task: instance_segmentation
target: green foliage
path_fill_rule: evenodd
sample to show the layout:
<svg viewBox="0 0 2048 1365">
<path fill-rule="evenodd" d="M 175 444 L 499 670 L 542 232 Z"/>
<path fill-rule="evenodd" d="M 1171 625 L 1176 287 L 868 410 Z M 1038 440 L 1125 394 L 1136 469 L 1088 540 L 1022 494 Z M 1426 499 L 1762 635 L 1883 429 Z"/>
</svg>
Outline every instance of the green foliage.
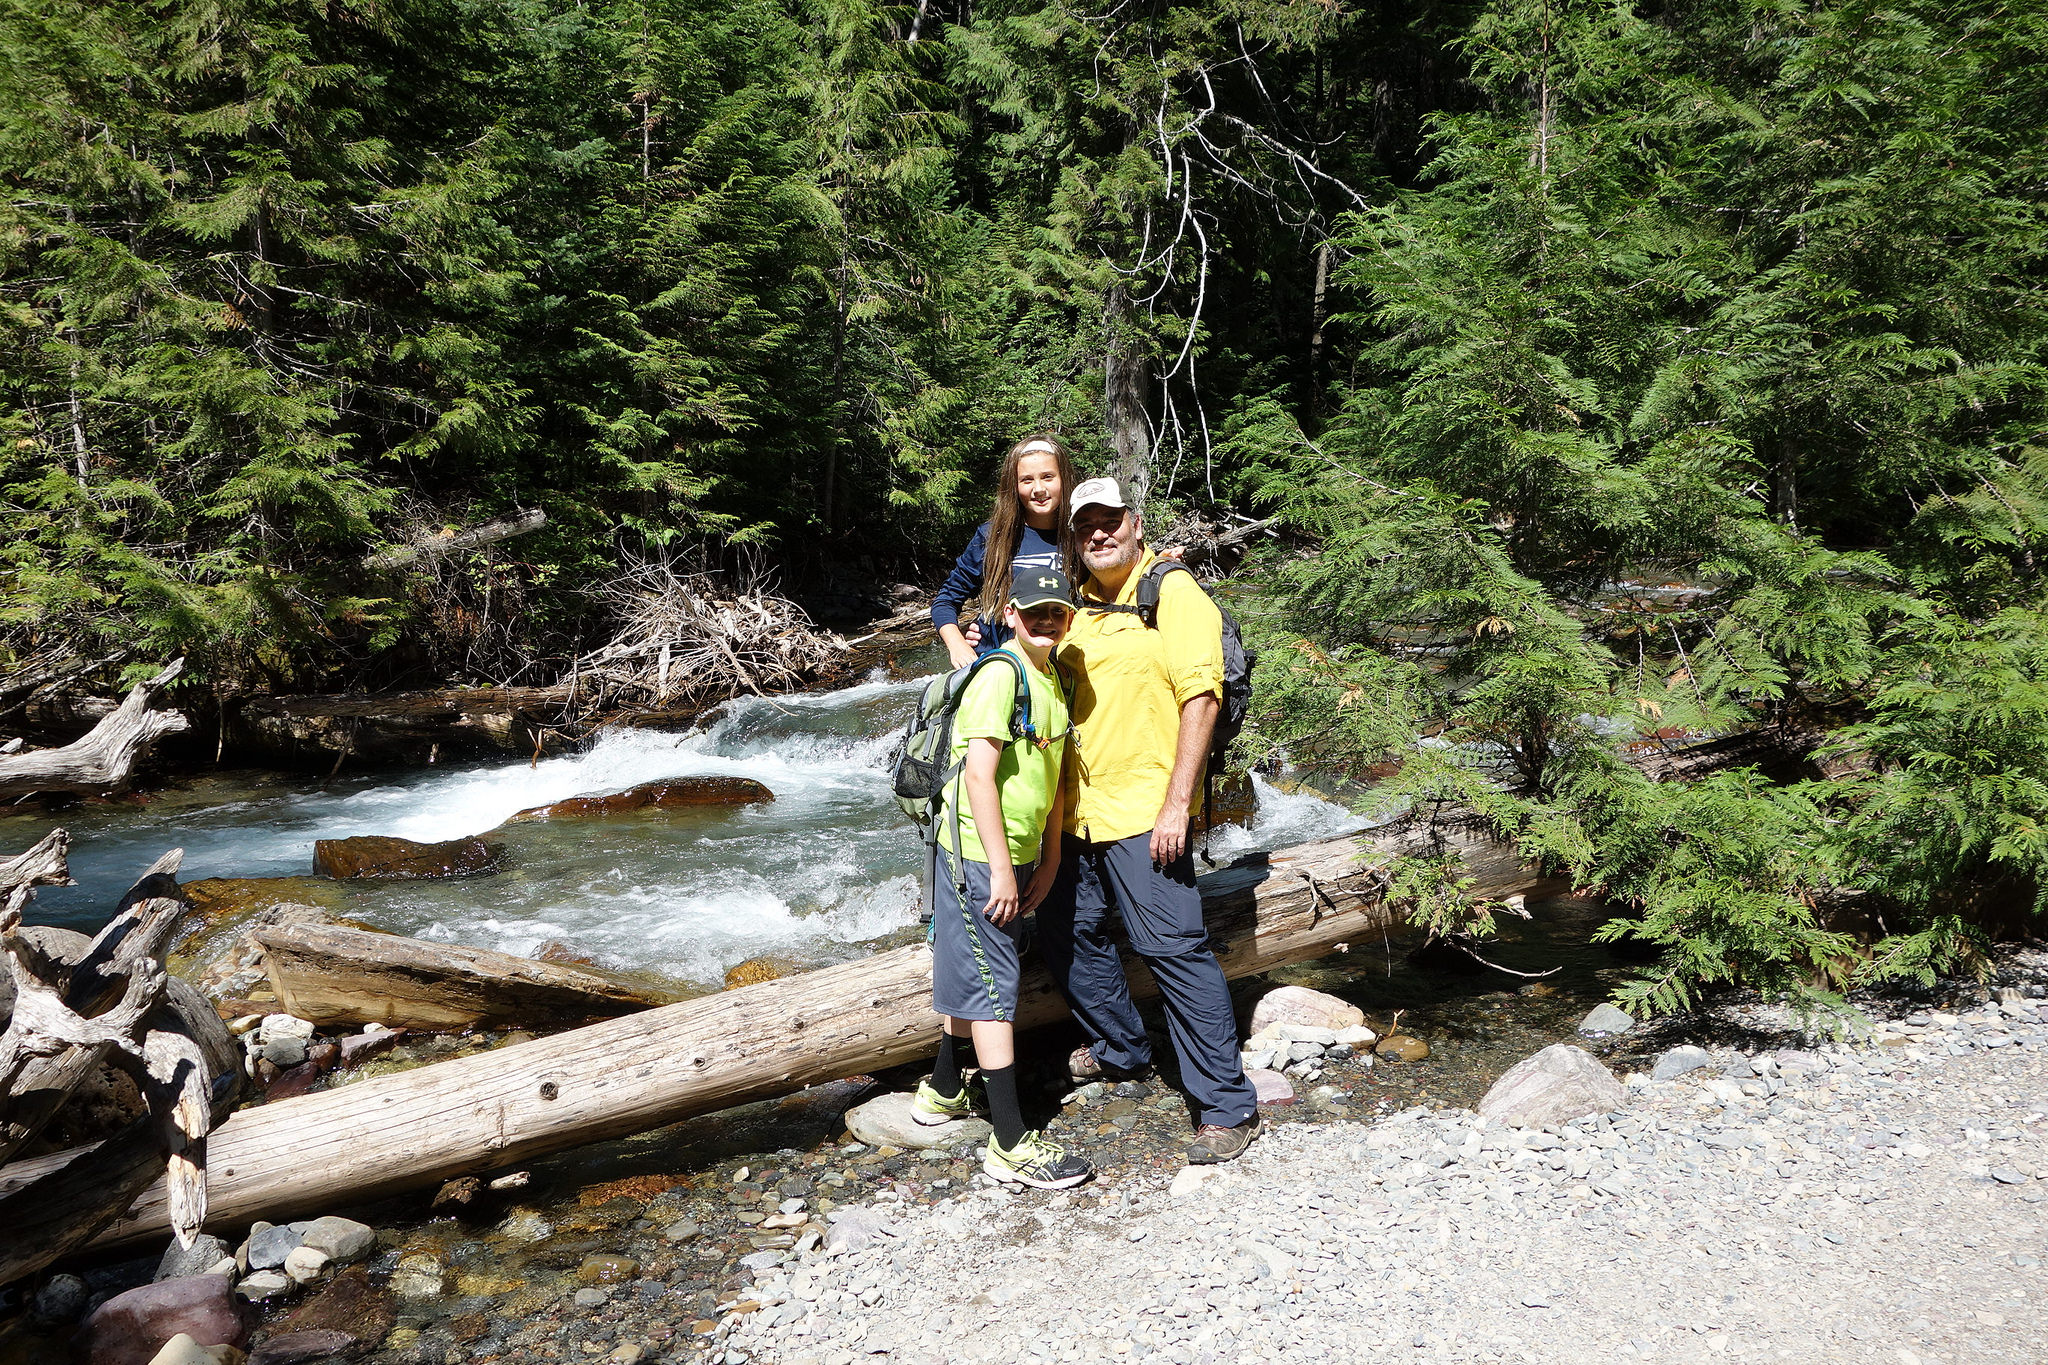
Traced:
<svg viewBox="0 0 2048 1365">
<path fill-rule="evenodd" d="M 1436 118 L 1426 183 L 1350 218 L 1345 276 L 1362 298 L 1353 382 L 1319 428 L 1281 400 L 1247 404 L 1224 448 L 1286 522 L 1318 538 L 1320 554 L 1268 567 L 1287 609 L 1269 621 L 1260 721 L 1267 742 L 1393 768 L 1379 802 L 1467 802 L 1534 855 L 1632 910 L 1604 932 L 1658 944 L 1662 961 L 1620 994 L 1637 1010 L 1679 1009 L 1711 986 L 1740 983 L 1827 1009 L 1853 980 L 1972 968 L 1995 907 L 2039 905 L 2041 579 L 2044 315 L 2034 302 L 2042 261 L 2041 148 L 2007 119 L 2048 97 L 2048 71 L 2028 47 L 2040 24 L 1993 7 L 1696 5 L 1655 20 L 1611 5 L 1501 2 L 1472 26 L 1466 45 L 1488 108 Z M 1750 771 L 1660 785 L 1626 761 L 1650 735 L 1719 731 L 1863 715 L 1840 737 L 1869 763 L 1841 780 L 1780 786 Z M 1302 705 L 1302 657 L 1318 659 L 1342 704 Z"/>
</svg>

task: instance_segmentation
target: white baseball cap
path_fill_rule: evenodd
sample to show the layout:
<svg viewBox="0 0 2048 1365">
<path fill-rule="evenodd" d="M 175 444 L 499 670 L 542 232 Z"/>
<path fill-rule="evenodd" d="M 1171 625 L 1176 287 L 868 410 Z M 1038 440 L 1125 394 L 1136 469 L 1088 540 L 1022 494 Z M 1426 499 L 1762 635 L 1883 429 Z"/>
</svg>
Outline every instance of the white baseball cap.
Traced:
<svg viewBox="0 0 2048 1365">
<path fill-rule="evenodd" d="M 1099 477 L 1084 481 L 1075 488 L 1070 498 L 1070 519 L 1086 506 L 1099 505 L 1126 510 L 1129 506 L 1116 479 L 1108 477 Z"/>
</svg>

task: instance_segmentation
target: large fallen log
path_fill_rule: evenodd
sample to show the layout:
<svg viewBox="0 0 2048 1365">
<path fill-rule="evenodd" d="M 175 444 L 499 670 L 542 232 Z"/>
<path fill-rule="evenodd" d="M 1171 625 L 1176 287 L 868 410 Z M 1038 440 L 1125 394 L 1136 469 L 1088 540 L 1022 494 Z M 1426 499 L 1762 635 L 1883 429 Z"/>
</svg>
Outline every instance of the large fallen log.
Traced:
<svg viewBox="0 0 2048 1365">
<path fill-rule="evenodd" d="M 491 951 L 330 925 L 288 924 L 257 928 L 252 934 L 263 950 L 268 977 L 284 1011 L 322 1025 L 379 1023 L 402 1028 L 441 1030 L 484 1024 L 556 1024 L 633 1013 L 658 1002 L 592 971 Z"/>
<path fill-rule="evenodd" d="M 277 1221 L 509 1164 L 927 1055 L 935 1041 L 929 952 L 916 946 L 600 1023 L 559 1035 L 241 1112 L 229 1118 L 211 1138 L 210 1206 L 215 1223 L 237 1227 L 259 1217 Z M 1405 915 L 1385 900 L 1386 869 L 1396 856 L 1429 848 L 1436 839 L 1465 857 L 1476 895 L 1498 899 L 1542 885 L 1509 848 L 1476 829 L 1439 825 L 1434 831 L 1407 827 L 1289 849 L 1220 871 L 1202 880 L 1208 920 L 1226 974 L 1242 977 L 1402 930 Z M 167 1227 L 163 1192 L 154 1188 L 99 1241 L 116 1244 L 159 1235 Z M 1065 1007 L 1043 973 L 1033 967 L 1025 975 L 1018 1022 L 1029 1027 L 1060 1018 Z M 1132 983 L 1141 995 L 1154 993 L 1149 975 L 1132 963 Z"/>
<path fill-rule="evenodd" d="M 187 730 L 189 721 L 178 712 L 150 710 L 151 699 L 182 671 L 183 661 L 176 661 L 152 678 L 136 685 L 120 705 L 81 739 L 62 747 L 0 755 L 0 797 L 15 797 L 35 793 L 72 793 L 91 795 L 123 791 L 129 785 L 135 765 L 162 736 Z"/>
</svg>

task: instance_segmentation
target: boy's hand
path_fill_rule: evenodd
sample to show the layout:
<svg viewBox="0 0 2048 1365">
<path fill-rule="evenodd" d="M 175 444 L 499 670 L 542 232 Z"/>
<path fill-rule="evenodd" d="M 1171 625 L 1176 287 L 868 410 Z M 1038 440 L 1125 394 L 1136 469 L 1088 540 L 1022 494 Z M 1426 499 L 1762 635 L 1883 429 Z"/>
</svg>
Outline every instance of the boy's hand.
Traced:
<svg viewBox="0 0 2048 1365">
<path fill-rule="evenodd" d="M 1059 864 L 1058 859 L 1044 859 L 1036 868 L 1024 892 L 1021 907 L 1023 913 L 1032 913 L 1045 900 L 1058 876 Z"/>
<path fill-rule="evenodd" d="M 992 867 L 990 874 L 990 898 L 983 910 L 984 916 L 995 926 L 1003 928 L 1020 914 L 1019 895 L 1013 867 Z"/>
</svg>

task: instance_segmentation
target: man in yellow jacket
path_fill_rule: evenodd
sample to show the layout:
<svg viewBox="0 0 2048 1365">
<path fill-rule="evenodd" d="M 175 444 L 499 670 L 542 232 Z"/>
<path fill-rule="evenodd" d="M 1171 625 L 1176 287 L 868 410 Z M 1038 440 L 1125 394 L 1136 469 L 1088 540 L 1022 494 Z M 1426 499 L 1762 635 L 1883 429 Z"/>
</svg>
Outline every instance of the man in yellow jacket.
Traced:
<svg viewBox="0 0 2048 1365">
<path fill-rule="evenodd" d="M 1192 804 L 1203 777 L 1223 683 L 1222 616 L 1190 573 L 1164 574 L 1155 620 L 1148 624 L 1135 607 L 1138 583 L 1156 558 L 1143 544 L 1141 518 L 1112 478 L 1080 483 L 1069 504 L 1087 582 L 1059 659 L 1074 675 L 1071 746 L 1060 874 L 1038 914 L 1046 962 L 1090 1042 L 1069 1059 L 1076 1080 L 1121 1078 L 1141 1073 L 1151 1064 L 1150 1046 L 1105 923 L 1112 907 L 1122 919 L 1130 942 L 1158 981 L 1183 1085 L 1197 1107 L 1198 1132 L 1186 1155 L 1196 1165 L 1227 1161 L 1242 1153 L 1258 1129 L 1257 1096 L 1242 1067 L 1227 982 L 1211 948 L 1195 883 L 1189 826 Z"/>
</svg>

